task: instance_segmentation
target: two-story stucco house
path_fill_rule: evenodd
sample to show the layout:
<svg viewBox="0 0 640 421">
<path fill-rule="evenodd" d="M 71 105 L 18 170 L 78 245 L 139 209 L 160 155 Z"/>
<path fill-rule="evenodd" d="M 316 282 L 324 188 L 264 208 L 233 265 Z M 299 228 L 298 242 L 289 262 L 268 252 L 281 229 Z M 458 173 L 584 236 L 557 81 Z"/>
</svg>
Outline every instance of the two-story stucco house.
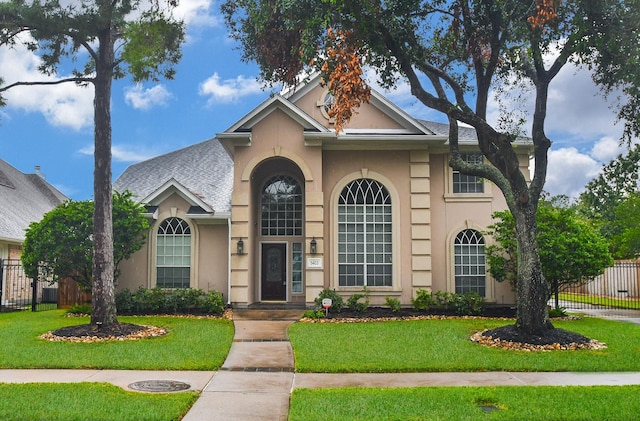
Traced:
<svg viewBox="0 0 640 421">
<path fill-rule="evenodd" d="M 130 190 L 146 205 L 153 224 L 145 247 L 122 265 L 118 288 L 159 287 L 168 288 L 190 287 L 223 292 L 227 301 L 238 308 L 267 303 L 311 305 L 323 288 L 331 288 L 347 297 L 367 287 L 372 305 L 382 305 L 389 296 L 409 306 L 416 289 L 457 292 L 477 291 L 489 302 L 500 304 L 513 303 L 514 297 L 509 285 L 494 282 L 486 271 L 484 230 L 492 223 L 491 212 L 507 208 L 502 193 L 489 182 L 453 171 L 449 166 L 447 125 L 416 120 L 375 91 L 369 103 L 362 106 L 344 130 L 336 134 L 327 112 L 331 97 L 316 78 L 292 92 L 271 97 L 215 138 L 131 166 L 115 181 L 115 190 Z M 481 160 L 473 129 L 460 128 L 460 144 L 467 160 Z M 522 171 L 528 172 L 530 145 L 524 141 L 520 146 Z"/>
</svg>

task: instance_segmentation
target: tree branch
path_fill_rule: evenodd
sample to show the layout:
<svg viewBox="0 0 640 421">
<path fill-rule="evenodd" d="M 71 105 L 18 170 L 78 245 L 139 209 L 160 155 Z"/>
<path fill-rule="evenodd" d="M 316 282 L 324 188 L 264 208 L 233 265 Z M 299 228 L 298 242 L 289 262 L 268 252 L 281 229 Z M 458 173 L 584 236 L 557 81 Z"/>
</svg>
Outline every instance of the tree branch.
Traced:
<svg viewBox="0 0 640 421">
<path fill-rule="evenodd" d="M 94 83 L 94 78 L 85 78 L 76 77 L 70 78 L 61 79 L 54 81 L 47 81 L 15 82 L 0 88 L 0 92 L 4 92 L 12 88 L 19 86 L 36 86 L 57 85 L 65 83 L 73 82 L 78 84 L 81 83 Z"/>
</svg>

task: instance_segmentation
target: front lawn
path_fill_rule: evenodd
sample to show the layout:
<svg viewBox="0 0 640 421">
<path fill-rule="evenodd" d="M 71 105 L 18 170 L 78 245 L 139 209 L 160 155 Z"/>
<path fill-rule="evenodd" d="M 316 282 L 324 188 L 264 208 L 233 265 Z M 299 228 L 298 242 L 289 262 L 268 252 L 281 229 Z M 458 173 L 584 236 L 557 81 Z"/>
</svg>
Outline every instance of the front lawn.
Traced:
<svg viewBox="0 0 640 421">
<path fill-rule="evenodd" d="M 231 320 L 207 318 L 162 317 L 158 316 L 140 317 L 119 317 L 120 322 L 166 327 L 169 333 L 162 337 L 135 340 L 86 343 L 52 342 L 37 338 L 42 334 L 66 326 L 89 323 L 89 317 L 65 317 L 62 309 L 42 312 L 17 312 L 0 314 L 0 368 L 82 368 L 105 369 L 158 370 L 217 370 L 223 363 L 231 346 L 234 330 Z"/>
<path fill-rule="evenodd" d="M 460 319 L 343 323 L 296 323 L 290 327 L 289 334 L 295 356 L 296 372 L 445 372 L 480 371 L 640 371 L 640 325 L 585 317 L 581 320 L 559 321 L 553 322 L 556 327 L 576 332 L 605 343 L 608 347 L 602 350 L 530 352 L 489 348 L 481 346 L 468 340 L 472 333 L 509 324 L 513 320 L 481 319 Z"/>
<path fill-rule="evenodd" d="M 22 384 L 0 384 L 0 418 L 4 421 L 22 421 L 26 420 L 37 421 L 84 421 L 88 420 L 149 421 L 169 421 L 181 419 L 198 398 L 198 393 L 192 392 L 150 394 L 125 391 L 119 387 L 103 383 L 44 383 Z"/>
<path fill-rule="evenodd" d="M 382 389 L 376 388 L 300 389 L 293 391 L 289 416 L 289 421 L 360 420 L 445 420 L 449 421 L 464 420 L 545 420 L 580 421 L 593 420 L 624 421 L 637 419 L 640 412 L 640 386 L 569 386 L 563 387 L 541 386 L 537 387 L 523 386 L 504 387 L 441 387 Z"/>
</svg>

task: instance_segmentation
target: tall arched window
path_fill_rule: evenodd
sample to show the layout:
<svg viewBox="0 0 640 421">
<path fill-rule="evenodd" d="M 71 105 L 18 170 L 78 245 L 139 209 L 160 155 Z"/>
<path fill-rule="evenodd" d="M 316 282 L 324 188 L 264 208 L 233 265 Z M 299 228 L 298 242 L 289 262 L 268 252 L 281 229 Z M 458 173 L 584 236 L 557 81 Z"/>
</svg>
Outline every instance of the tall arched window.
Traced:
<svg viewBox="0 0 640 421">
<path fill-rule="evenodd" d="M 373 179 L 358 179 L 350 183 L 342 190 L 338 204 L 338 250 L 339 286 L 345 287 L 352 286 L 392 286 L 392 212 L 391 199 L 388 191 L 383 185 Z"/>
<path fill-rule="evenodd" d="M 278 175 L 269 179 L 265 184 L 262 190 L 261 201 L 261 236 L 301 236 L 303 228 L 303 199 L 302 190 L 299 184 L 293 177 L 286 175 Z"/>
<path fill-rule="evenodd" d="M 481 296 L 486 296 L 486 268 L 485 245 L 484 239 L 479 231 L 471 229 L 467 229 L 462 231 L 456 236 L 454 246 L 455 286 L 455 292 L 461 294 L 471 292 L 476 292 Z"/>
<path fill-rule="evenodd" d="M 163 288 L 190 288 L 191 241 L 191 230 L 188 224 L 182 219 L 174 217 L 163 220 L 157 231 L 157 286 Z"/>
</svg>

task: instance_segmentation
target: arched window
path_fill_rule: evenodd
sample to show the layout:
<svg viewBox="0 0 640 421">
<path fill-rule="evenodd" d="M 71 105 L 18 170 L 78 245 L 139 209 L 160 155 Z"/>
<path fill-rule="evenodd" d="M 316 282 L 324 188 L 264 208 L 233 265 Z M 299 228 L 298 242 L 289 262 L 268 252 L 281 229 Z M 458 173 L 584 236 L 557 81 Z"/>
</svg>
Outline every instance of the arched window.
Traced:
<svg viewBox="0 0 640 421">
<path fill-rule="evenodd" d="M 302 190 L 299 184 L 293 177 L 286 175 L 279 175 L 273 177 L 266 182 L 262 190 L 261 201 L 261 236 L 301 236 L 303 227 L 303 199 Z"/>
<path fill-rule="evenodd" d="M 158 287 L 165 288 L 190 288 L 191 241 L 191 230 L 188 224 L 182 219 L 174 217 L 163 220 L 157 231 L 157 276 L 156 283 Z"/>
<path fill-rule="evenodd" d="M 338 204 L 338 250 L 339 286 L 343 287 L 356 286 L 392 286 L 392 212 L 391 199 L 388 191 L 383 185 L 373 179 L 358 179 L 350 183 L 342 190 Z"/>
<path fill-rule="evenodd" d="M 460 232 L 455 238 L 454 251 L 455 281 L 455 292 L 461 294 L 471 292 L 476 292 L 481 296 L 486 296 L 486 268 L 485 245 L 484 239 L 479 231 L 471 229 L 467 229 Z"/>
</svg>

